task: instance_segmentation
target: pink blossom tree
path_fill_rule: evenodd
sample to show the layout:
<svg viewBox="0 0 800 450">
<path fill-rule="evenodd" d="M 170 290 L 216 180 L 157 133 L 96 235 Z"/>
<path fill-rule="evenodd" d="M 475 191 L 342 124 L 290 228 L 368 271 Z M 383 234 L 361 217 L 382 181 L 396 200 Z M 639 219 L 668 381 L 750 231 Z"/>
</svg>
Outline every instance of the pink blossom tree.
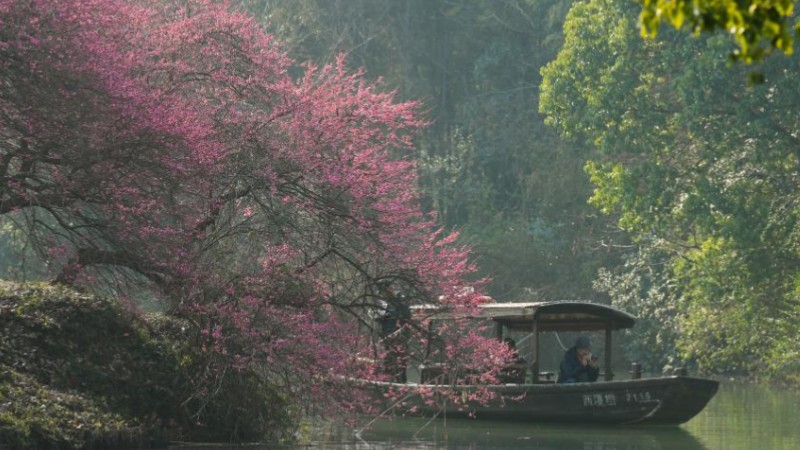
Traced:
<svg viewBox="0 0 800 450">
<path fill-rule="evenodd" d="M 482 280 L 469 280 L 474 271 L 467 249 L 455 245 L 456 235 L 444 233 L 419 207 L 412 139 L 424 122 L 417 117 L 417 103 L 396 103 L 392 93 L 365 81 L 362 74 L 345 72 L 343 60 L 324 67 L 296 64 L 253 20 L 224 1 L 131 2 L 120 0 L 0 0 L 0 213 L 16 216 L 49 264 L 57 281 L 92 289 L 113 289 L 121 296 L 145 292 L 164 301 L 170 313 L 192 319 L 200 331 L 197 343 L 216 356 L 215 377 L 237 370 L 255 370 L 307 404 L 334 407 L 364 405 L 353 393 L 352 377 L 381 378 L 377 360 L 388 350 L 375 340 L 375 316 L 392 307 L 441 302 L 452 308 L 471 308 L 481 301 Z M 431 337 L 425 324 L 410 317 L 404 324 L 410 334 L 438 345 L 409 350 L 408 358 L 442 358 L 470 370 L 470 382 L 491 383 L 510 353 L 499 343 L 454 324 Z"/>
</svg>

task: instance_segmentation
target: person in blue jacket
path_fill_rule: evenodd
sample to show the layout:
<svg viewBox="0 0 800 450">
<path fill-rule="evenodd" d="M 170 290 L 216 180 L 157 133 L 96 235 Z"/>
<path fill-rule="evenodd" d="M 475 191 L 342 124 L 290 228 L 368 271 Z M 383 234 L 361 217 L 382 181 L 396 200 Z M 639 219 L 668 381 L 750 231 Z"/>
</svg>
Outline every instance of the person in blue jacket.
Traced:
<svg viewBox="0 0 800 450">
<path fill-rule="evenodd" d="M 592 355 L 590 350 L 591 346 L 590 339 L 586 336 L 580 336 L 577 340 L 575 345 L 567 351 L 559 369 L 557 383 L 595 382 L 599 375 L 599 369 L 596 356 Z"/>
</svg>

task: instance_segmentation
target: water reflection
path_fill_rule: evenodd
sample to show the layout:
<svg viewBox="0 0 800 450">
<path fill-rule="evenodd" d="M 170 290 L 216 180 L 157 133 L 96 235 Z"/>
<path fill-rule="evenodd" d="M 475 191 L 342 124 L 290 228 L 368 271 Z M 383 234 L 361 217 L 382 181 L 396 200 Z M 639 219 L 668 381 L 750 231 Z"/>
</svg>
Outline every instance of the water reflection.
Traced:
<svg viewBox="0 0 800 450">
<path fill-rule="evenodd" d="M 377 449 L 402 448 L 412 449 L 431 448 L 472 449 L 536 449 L 559 450 L 564 449 L 601 450 L 650 450 L 670 448 L 692 450 L 706 450 L 702 443 L 686 430 L 676 427 L 608 427 L 508 424 L 504 422 L 460 420 L 437 421 L 424 428 L 426 421 L 414 419 L 405 419 L 379 423 L 371 430 L 362 433 L 363 441 L 351 448 L 373 448 Z M 409 436 L 415 436 L 417 440 L 409 440 Z"/>
<path fill-rule="evenodd" d="M 426 426 L 426 419 L 405 418 L 388 421 L 376 422 L 372 428 L 361 433 L 360 439 L 349 433 L 337 436 L 329 435 L 310 444 L 287 447 L 272 446 L 250 447 L 260 449 L 307 450 L 425 450 L 439 449 L 474 450 L 511 450 L 520 449 L 543 450 L 661 450 L 666 449 L 709 450 L 689 432 L 680 427 L 596 427 L 531 425 L 461 419 L 457 420 L 437 420 Z M 195 450 L 191 446 L 181 450 Z"/>
<path fill-rule="evenodd" d="M 709 449 L 741 450 L 760 449 L 783 450 L 800 450 L 800 416 L 796 410 L 800 402 L 800 391 L 739 383 L 728 382 L 721 384 L 720 391 L 701 414 L 683 426 L 687 430 L 700 438 Z"/>
<path fill-rule="evenodd" d="M 800 401 L 800 393 L 773 388 L 723 382 L 717 395 L 700 415 L 680 427 L 658 427 L 624 426 L 615 427 L 569 426 L 510 423 L 494 421 L 439 419 L 432 421 L 421 418 L 407 418 L 377 421 L 357 438 L 350 429 L 332 428 L 311 438 L 312 444 L 281 448 L 283 450 L 424 450 L 441 448 L 479 450 L 509 449 L 562 450 L 657 450 L 672 449 L 699 450 L 749 450 L 753 449 L 792 450 L 800 449 L 800 415 L 796 412 Z M 277 449 L 275 445 L 249 448 Z M 216 450 L 225 448 L 238 449 L 242 447 L 216 447 Z"/>
</svg>

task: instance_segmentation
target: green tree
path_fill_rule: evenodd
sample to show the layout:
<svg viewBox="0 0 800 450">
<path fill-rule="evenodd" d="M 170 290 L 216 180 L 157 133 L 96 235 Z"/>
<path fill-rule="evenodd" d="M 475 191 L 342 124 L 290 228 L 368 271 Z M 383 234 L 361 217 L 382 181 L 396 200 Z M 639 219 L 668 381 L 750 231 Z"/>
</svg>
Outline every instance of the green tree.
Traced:
<svg viewBox="0 0 800 450">
<path fill-rule="evenodd" d="M 702 0 L 698 1 L 674 0 L 639 0 L 642 6 L 640 18 L 641 32 L 643 36 L 656 37 L 660 23 L 664 22 L 678 29 L 689 29 L 694 33 L 725 31 L 733 38 L 738 47 L 730 53 L 733 59 L 748 62 L 759 61 L 774 50 L 779 50 L 790 56 L 793 52 L 794 38 L 800 28 L 800 23 L 791 24 L 794 19 L 794 0 L 747 0 L 743 1 L 725 0 Z"/>
<path fill-rule="evenodd" d="M 774 374 L 796 371 L 796 353 L 786 351 L 785 345 L 800 328 L 797 281 L 800 277 L 800 205 L 797 194 L 800 182 L 797 140 L 800 115 L 795 87 L 800 79 L 787 60 L 773 59 L 763 62 L 764 84 L 745 89 L 741 87 L 748 74 L 742 66 L 722 71 L 730 45 L 722 35 L 700 39 L 668 32 L 661 41 L 641 41 L 634 33 L 636 10 L 618 0 L 593 0 L 573 6 L 565 26 L 565 45 L 557 59 L 545 68 L 540 108 L 560 133 L 593 145 L 597 152 L 586 167 L 595 188 L 591 202 L 605 213 L 612 214 L 636 242 L 638 264 L 620 268 L 603 285 L 623 305 L 633 294 L 647 297 L 636 313 L 656 318 L 650 305 L 660 304 L 675 316 L 675 346 L 682 357 L 708 372 L 735 372 L 754 375 L 765 366 Z M 648 276 L 657 289 L 642 289 L 639 281 L 626 290 L 621 285 L 644 265 L 653 267 Z M 672 348 L 672 343 L 663 343 L 664 352 Z"/>
</svg>

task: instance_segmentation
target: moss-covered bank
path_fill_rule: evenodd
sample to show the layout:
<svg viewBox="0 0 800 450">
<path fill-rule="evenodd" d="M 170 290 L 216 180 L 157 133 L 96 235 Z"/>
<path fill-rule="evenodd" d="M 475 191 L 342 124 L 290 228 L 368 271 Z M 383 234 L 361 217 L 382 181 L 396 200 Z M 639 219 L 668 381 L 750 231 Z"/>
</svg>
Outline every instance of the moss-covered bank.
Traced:
<svg viewBox="0 0 800 450">
<path fill-rule="evenodd" d="M 254 374 L 243 371 L 221 377 L 208 376 L 214 369 L 214 356 L 199 351 L 194 343 L 199 335 L 189 324 L 161 317 L 144 318 L 124 310 L 117 302 L 81 294 L 65 288 L 43 284 L 17 284 L 0 281 L 0 448 L 74 449 L 97 448 L 146 447 L 166 445 L 169 440 L 251 441 L 277 438 L 291 426 L 285 402 Z"/>
</svg>

